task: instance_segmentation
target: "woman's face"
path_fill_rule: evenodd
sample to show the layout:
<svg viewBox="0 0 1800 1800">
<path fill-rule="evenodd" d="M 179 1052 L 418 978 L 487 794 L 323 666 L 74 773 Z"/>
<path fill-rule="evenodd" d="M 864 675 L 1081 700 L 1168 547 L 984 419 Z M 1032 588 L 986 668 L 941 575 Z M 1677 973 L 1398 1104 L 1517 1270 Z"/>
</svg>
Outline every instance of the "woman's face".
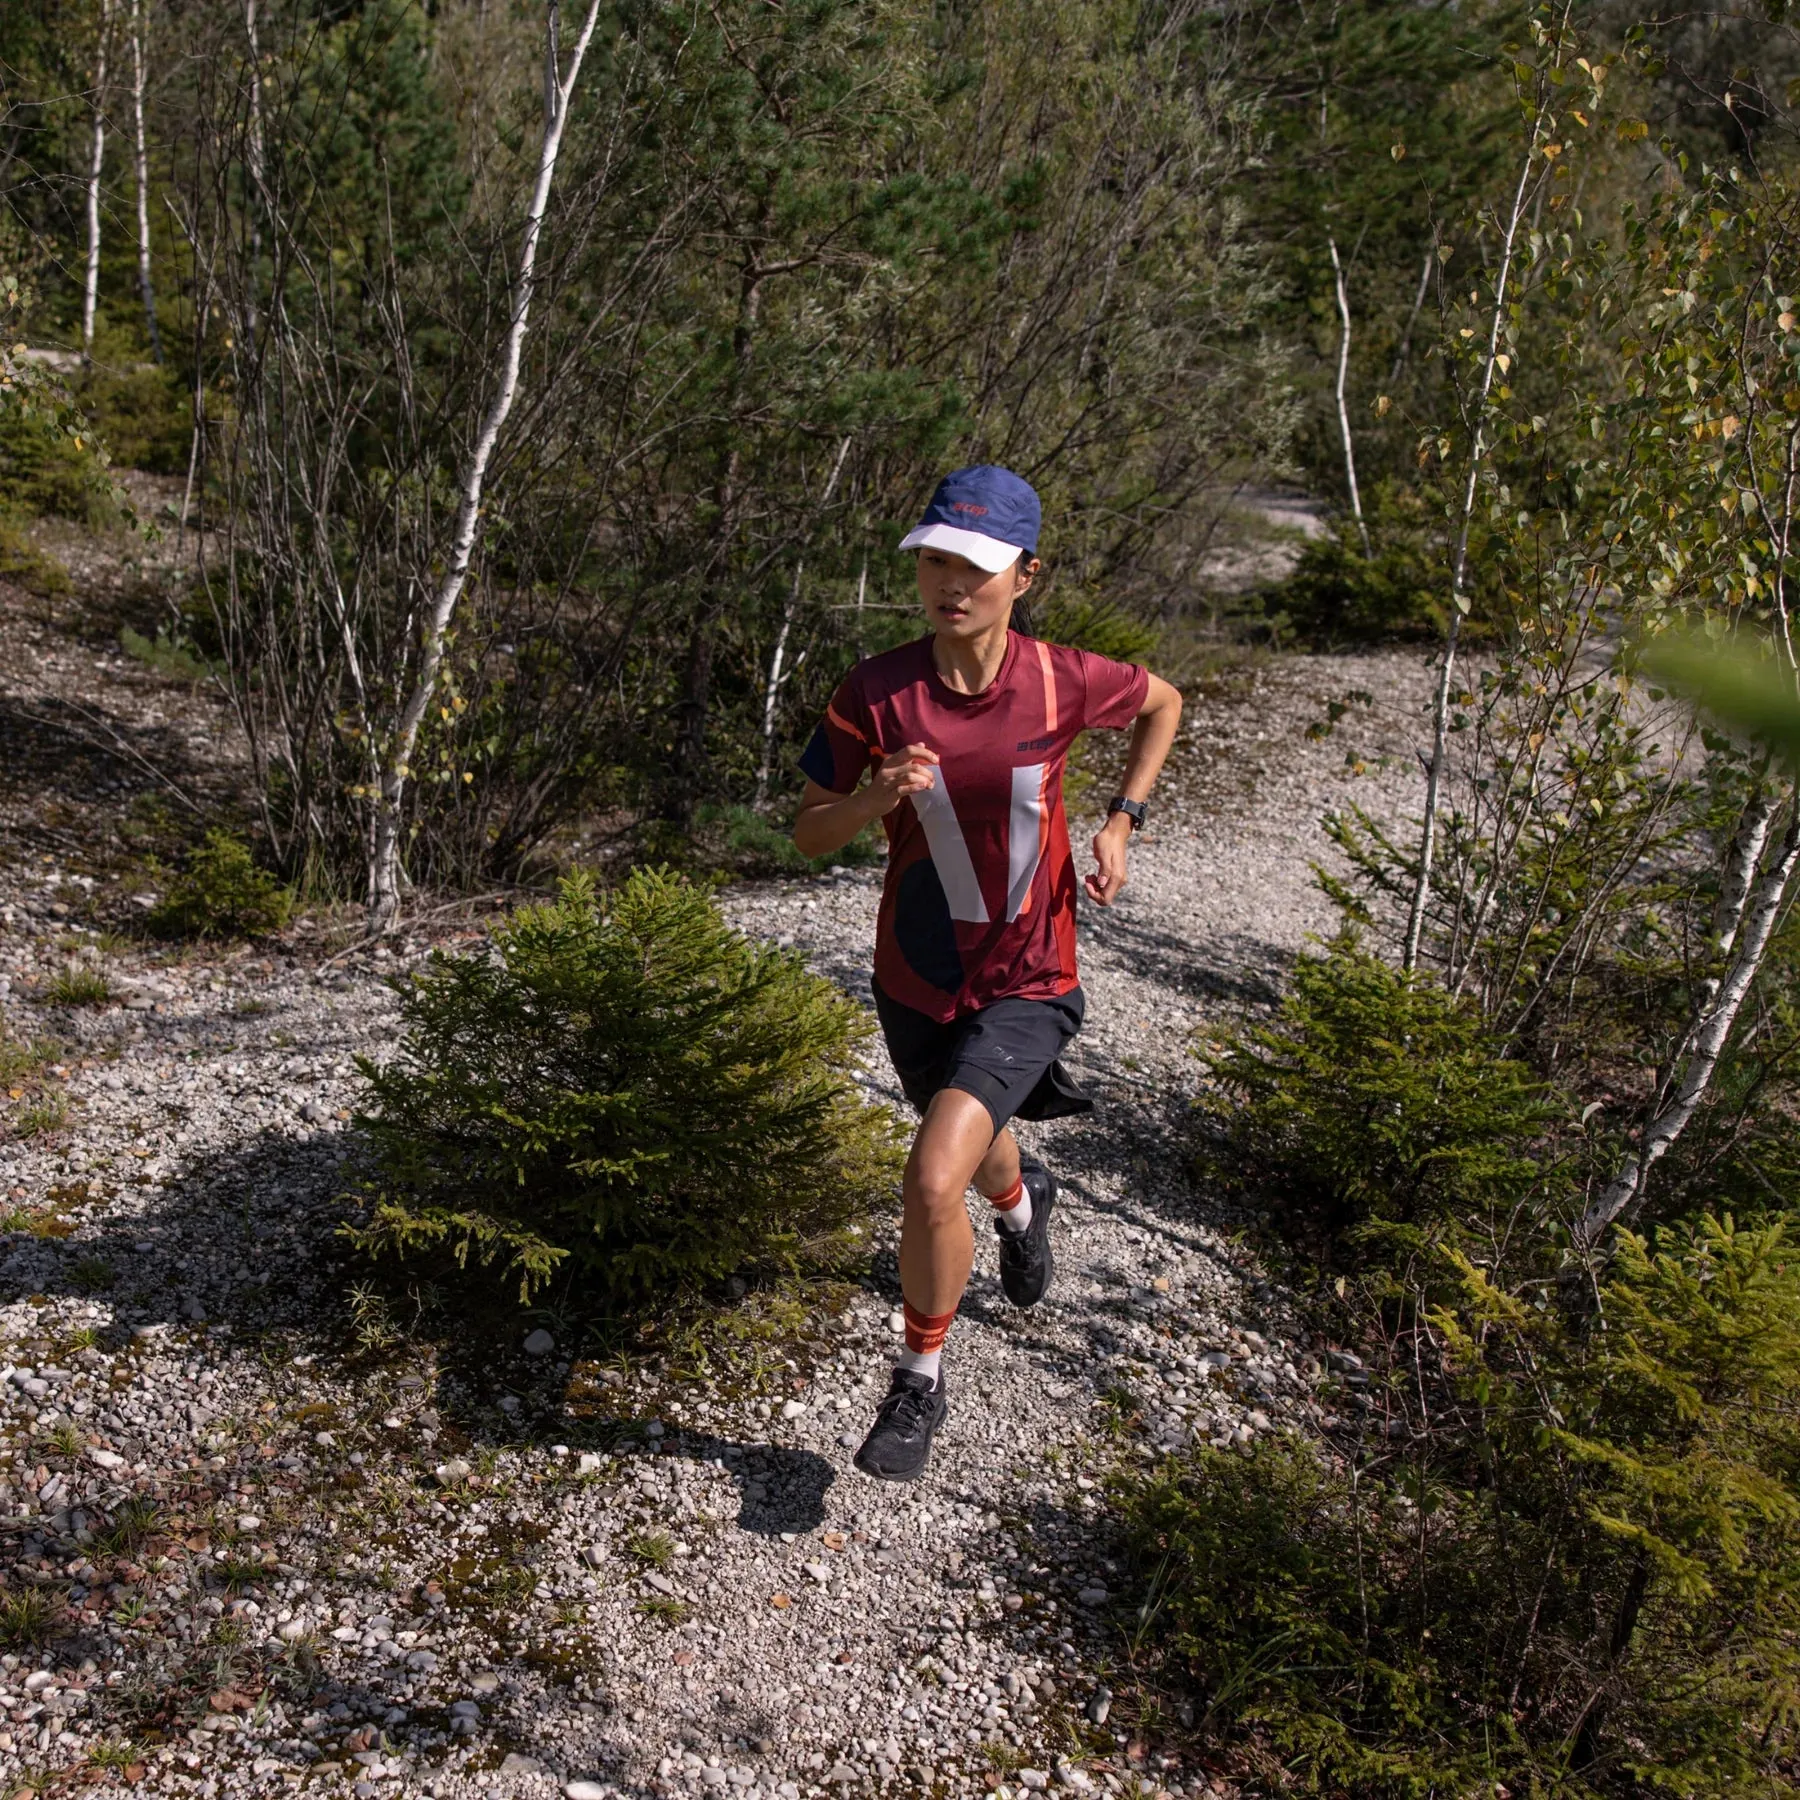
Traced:
<svg viewBox="0 0 1800 1800">
<path fill-rule="evenodd" d="M 1028 589 L 1040 563 L 1031 557 L 991 575 L 965 558 L 938 548 L 927 547 L 918 551 L 918 586 L 931 629 L 939 635 L 959 639 L 977 638 L 1006 623 L 1013 602 Z"/>
</svg>

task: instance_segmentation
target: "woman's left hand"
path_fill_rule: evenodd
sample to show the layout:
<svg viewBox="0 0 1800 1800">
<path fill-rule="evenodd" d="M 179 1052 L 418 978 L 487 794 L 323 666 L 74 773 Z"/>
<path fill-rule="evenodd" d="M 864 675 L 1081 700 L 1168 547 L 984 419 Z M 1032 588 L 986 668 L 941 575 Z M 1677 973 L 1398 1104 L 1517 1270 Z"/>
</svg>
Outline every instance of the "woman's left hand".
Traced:
<svg viewBox="0 0 1800 1800">
<path fill-rule="evenodd" d="M 1092 848 L 1097 864 L 1096 871 L 1085 878 L 1086 893 L 1099 905 L 1111 906 L 1126 883 L 1126 849 L 1131 833 L 1130 819 L 1122 813 L 1114 813 L 1107 824 L 1093 839 Z"/>
</svg>

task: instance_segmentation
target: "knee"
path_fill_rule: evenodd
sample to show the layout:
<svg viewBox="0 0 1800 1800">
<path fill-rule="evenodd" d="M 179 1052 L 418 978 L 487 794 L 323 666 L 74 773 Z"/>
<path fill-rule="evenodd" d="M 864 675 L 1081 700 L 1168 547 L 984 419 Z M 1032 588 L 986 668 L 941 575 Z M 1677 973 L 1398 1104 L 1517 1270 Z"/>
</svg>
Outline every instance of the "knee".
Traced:
<svg viewBox="0 0 1800 1800">
<path fill-rule="evenodd" d="M 966 1217 L 965 1186 L 956 1184 L 936 1171 L 916 1168 L 908 1169 L 904 1189 L 905 1209 L 929 1227 Z"/>
</svg>

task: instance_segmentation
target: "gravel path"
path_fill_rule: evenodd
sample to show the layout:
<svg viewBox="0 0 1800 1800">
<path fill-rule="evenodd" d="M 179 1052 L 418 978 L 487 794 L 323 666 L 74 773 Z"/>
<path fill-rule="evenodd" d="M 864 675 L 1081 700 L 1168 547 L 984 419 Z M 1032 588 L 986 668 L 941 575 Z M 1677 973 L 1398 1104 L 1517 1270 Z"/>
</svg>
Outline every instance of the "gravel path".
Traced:
<svg viewBox="0 0 1800 1800">
<path fill-rule="evenodd" d="M 695 1340 L 587 1361 L 568 1321 L 544 1315 L 493 1333 L 441 1294 L 372 1284 L 338 1241 L 356 1053 L 382 1055 L 394 1020 L 383 978 L 428 944 L 326 961 L 303 935 L 284 951 L 162 954 L 90 931 L 119 870 L 57 833 L 57 763 L 0 809 L 0 992 L 14 1029 L 60 1039 L 59 1061 L 18 1078 L 0 1154 L 0 1609 L 0 1785 L 98 1761 L 137 1793 L 431 1795 L 987 1793 L 1005 1789 L 1237 1792 L 1181 1760 L 1109 1685 L 1120 1625 L 1099 1484 L 1117 1467 L 1197 1437 L 1221 1443 L 1316 1422 L 1318 1363 L 1216 1209 L 1185 1178 L 1178 1120 L 1197 1084 L 1189 1040 L 1208 1019 L 1268 1001 L 1294 952 L 1332 920 L 1308 875 L 1322 809 L 1350 797 L 1391 815 L 1414 798 L 1406 741 L 1429 679 L 1418 657 L 1284 660 L 1222 676 L 1193 695 L 1177 758 L 1119 908 L 1082 921 L 1089 1022 L 1071 1061 L 1106 1103 L 1092 1121 L 1023 1129 L 1063 1178 L 1056 1289 L 1032 1315 L 1005 1307 L 987 1231 L 946 1359 L 952 1414 L 928 1482 L 886 1489 L 849 1468 L 898 1337 L 890 1220 L 867 1283 L 793 1301 L 754 1293 Z M 727 908 L 744 929 L 802 945 L 820 969 L 864 995 L 878 879 L 858 872 L 731 889 Z M 57 644 L 0 703 L 0 733 L 46 718 L 55 686 L 77 675 L 123 718 L 133 692 L 199 757 L 206 728 L 105 653 Z M 1357 717 L 1358 749 L 1391 757 L 1352 782 L 1341 737 L 1310 742 L 1303 727 L 1349 689 L 1382 696 Z M 115 999 L 81 1009 L 50 1004 L 50 983 L 72 965 L 104 969 Z M 132 786 L 122 759 L 82 775 L 95 795 Z M 49 1653 L 28 1645 L 33 1610 L 56 1617 Z M 899 1102 L 879 1056 L 870 1088 Z"/>
</svg>

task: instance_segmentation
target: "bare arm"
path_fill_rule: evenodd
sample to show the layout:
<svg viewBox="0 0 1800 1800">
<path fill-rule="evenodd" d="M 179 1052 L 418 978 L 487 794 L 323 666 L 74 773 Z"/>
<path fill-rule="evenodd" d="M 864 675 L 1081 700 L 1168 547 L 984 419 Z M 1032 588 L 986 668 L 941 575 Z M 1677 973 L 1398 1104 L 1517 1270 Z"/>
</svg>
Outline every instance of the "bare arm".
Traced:
<svg viewBox="0 0 1800 1800">
<path fill-rule="evenodd" d="M 914 743 L 884 759 L 867 785 L 848 795 L 841 795 L 808 779 L 791 836 L 797 848 L 809 858 L 825 857 L 844 847 L 872 821 L 892 811 L 906 795 L 933 787 L 938 756 L 925 745 Z"/>
<path fill-rule="evenodd" d="M 1121 790 L 1124 797 L 1136 801 L 1147 801 L 1176 734 L 1182 709 L 1182 696 L 1172 685 L 1151 673 L 1145 700 L 1133 725 Z M 1110 816 L 1092 842 L 1097 869 L 1085 879 L 1087 894 L 1100 905 L 1111 905 L 1126 882 L 1126 852 L 1132 830 L 1130 818 L 1121 812 Z"/>
</svg>

